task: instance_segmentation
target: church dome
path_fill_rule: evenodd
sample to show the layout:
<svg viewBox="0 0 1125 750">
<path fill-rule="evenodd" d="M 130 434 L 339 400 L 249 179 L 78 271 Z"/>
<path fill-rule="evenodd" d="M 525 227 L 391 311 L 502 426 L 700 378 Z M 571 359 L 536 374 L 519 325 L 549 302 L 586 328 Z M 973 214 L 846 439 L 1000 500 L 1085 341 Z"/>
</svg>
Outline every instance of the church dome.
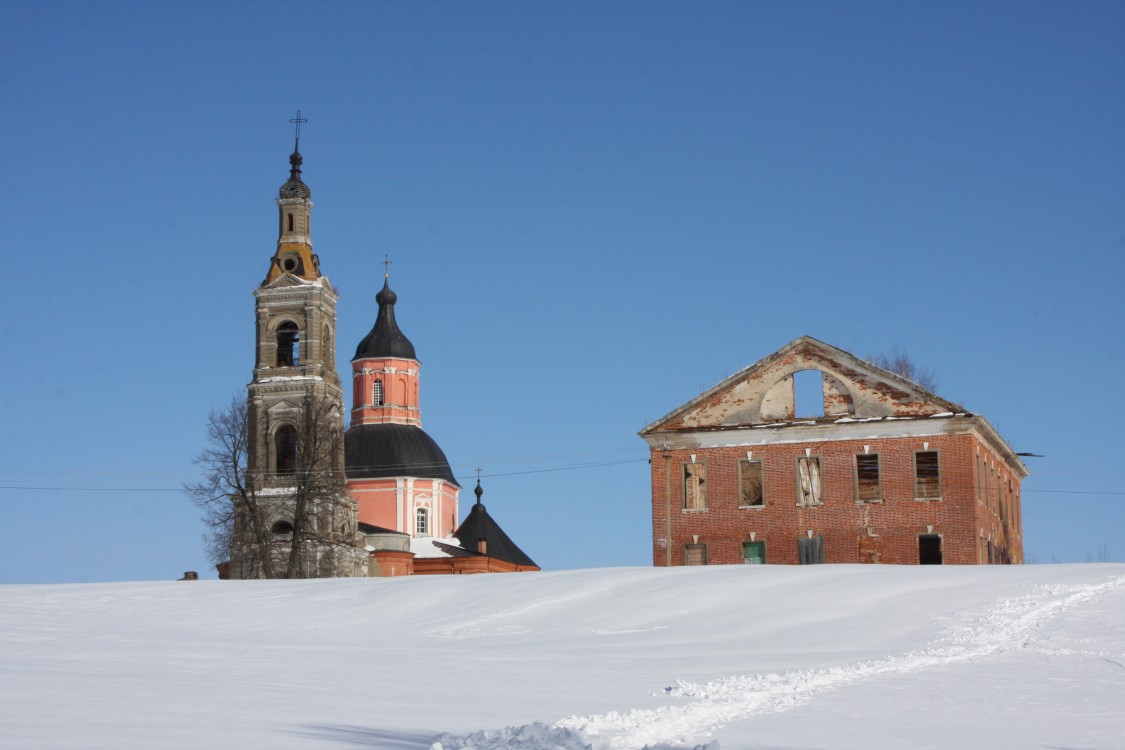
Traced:
<svg viewBox="0 0 1125 750">
<path fill-rule="evenodd" d="M 345 434 L 345 466 L 347 479 L 360 479 L 392 477 L 413 477 L 443 480 L 458 487 L 448 462 L 442 450 L 430 436 L 418 426 L 393 423 L 377 423 L 352 426 Z"/>
<path fill-rule="evenodd" d="M 297 198 L 308 199 L 311 197 L 311 192 L 308 186 L 301 180 L 301 165 L 304 159 L 296 148 L 290 157 L 291 171 L 289 179 L 283 184 L 279 190 L 279 197 L 283 199 Z"/>
<path fill-rule="evenodd" d="M 397 295 L 389 288 L 389 278 L 375 298 L 379 306 L 376 322 L 373 328 L 358 345 L 354 360 L 379 358 L 417 359 L 413 345 L 400 330 L 395 319 L 394 306 L 397 301 Z"/>
</svg>

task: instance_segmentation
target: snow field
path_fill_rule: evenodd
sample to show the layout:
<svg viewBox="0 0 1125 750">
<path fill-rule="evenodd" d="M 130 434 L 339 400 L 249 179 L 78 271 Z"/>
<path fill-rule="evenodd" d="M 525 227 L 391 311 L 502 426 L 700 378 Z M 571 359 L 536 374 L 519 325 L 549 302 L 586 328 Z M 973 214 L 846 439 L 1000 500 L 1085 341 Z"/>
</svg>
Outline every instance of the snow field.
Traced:
<svg viewBox="0 0 1125 750">
<path fill-rule="evenodd" d="M 1075 565 L 930 569 L 883 566 L 743 567 L 584 570 L 537 574 L 346 581 L 176 582 L 0 587 L 0 746 L 17 748 L 428 748 L 624 749 L 631 748 L 884 748 L 915 747 L 1125 747 L 1125 565 Z"/>
</svg>

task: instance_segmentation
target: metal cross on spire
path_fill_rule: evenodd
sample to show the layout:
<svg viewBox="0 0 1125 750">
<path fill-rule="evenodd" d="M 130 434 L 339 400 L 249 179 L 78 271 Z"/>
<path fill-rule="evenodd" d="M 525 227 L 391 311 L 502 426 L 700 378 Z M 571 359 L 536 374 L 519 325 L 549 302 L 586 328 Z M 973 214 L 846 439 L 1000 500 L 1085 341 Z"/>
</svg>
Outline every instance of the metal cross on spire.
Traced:
<svg viewBox="0 0 1125 750">
<path fill-rule="evenodd" d="M 385 255 L 384 261 L 382 263 L 385 268 L 385 278 L 389 278 L 389 266 L 393 263 L 389 259 L 389 255 Z"/>
<path fill-rule="evenodd" d="M 289 123 L 295 124 L 295 151 L 299 145 L 300 129 L 302 123 L 308 122 L 308 119 L 301 116 L 301 110 L 298 109 L 296 117 L 289 119 Z"/>
</svg>

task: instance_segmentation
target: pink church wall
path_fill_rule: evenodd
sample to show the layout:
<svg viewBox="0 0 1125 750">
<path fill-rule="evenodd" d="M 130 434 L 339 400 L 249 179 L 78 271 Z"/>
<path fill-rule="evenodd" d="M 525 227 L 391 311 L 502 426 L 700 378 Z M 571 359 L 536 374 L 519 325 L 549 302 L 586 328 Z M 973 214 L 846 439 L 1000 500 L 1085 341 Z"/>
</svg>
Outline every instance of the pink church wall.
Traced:
<svg viewBox="0 0 1125 750">
<path fill-rule="evenodd" d="M 348 491 L 357 502 L 359 521 L 415 536 L 415 512 L 418 507 L 425 507 L 429 510 L 430 526 L 430 536 L 449 537 L 456 528 L 458 488 L 441 481 L 421 478 L 373 478 L 348 480 Z M 399 483 L 400 479 L 403 485 L 400 498 Z"/>
</svg>

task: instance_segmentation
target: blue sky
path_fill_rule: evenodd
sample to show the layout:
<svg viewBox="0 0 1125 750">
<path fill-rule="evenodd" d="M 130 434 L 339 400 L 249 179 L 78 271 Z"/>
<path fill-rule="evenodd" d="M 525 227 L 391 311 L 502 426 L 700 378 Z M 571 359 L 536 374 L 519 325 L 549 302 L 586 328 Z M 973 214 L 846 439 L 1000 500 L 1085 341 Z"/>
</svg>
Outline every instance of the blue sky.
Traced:
<svg viewBox="0 0 1125 750">
<path fill-rule="evenodd" d="M 0 51 L 6 272 L 0 340 L 6 374 L 0 471 L 0 582 L 160 579 L 207 568 L 197 511 L 175 488 L 192 479 L 208 411 L 243 391 L 253 364 L 253 299 L 276 241 L 275 191 L 287 176 L 294 111 L 303 110 L 304 177 L 314 193 L 314 246 L 339 292 L 339 368 L 373 322 L 384 254 L 390 254 L 399 322 L 422 358 L 422 420 L 466 485 L 481 466 L 489 509 L 534 560 L 551 569 L 651 563 L 647 452 L 636 431 L 732 373 L 805 333 L 863 356 L 899 346 L 936 373 L 939 394 L 987 417 L 1018 450 L 1040 453 L 1024 486 L 1025 549 L 1030 560 L 1081 561 L 1103 548 L 1125 561 L 1122 441 L 1114 413 L 1121 386 L 1125 228 L 1125 4 L 1104 2 L 738 3 L 20 3 L 6 2 Z"/>
</svg>

